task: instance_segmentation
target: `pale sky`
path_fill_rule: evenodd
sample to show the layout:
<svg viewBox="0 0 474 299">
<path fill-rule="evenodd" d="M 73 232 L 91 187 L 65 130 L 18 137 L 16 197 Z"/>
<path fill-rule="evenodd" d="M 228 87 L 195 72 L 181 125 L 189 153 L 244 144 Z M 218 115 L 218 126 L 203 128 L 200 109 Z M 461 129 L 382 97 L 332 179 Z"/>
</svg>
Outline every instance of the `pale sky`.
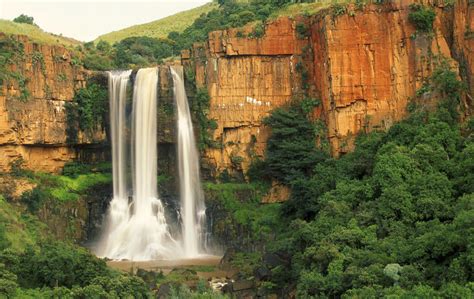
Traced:
<svg viewBox="0 0 474 299">
<path fill-rule="evenodd" d="M 178 12 L 191 9 L 212 1 L 208 0 L 139 0 L 135 1 L 131 0 L 88 0 L 0 0 L 0 18 L 11 20 L 23 13 L 24 14 L 34 17 L 35 23 L 39 25 L 45 31 L 70 37 L 83 41 L 90 41 L 103 34 L 114 31 L 134 25 L 141 24 L 160 19 Z"/>
</svg>

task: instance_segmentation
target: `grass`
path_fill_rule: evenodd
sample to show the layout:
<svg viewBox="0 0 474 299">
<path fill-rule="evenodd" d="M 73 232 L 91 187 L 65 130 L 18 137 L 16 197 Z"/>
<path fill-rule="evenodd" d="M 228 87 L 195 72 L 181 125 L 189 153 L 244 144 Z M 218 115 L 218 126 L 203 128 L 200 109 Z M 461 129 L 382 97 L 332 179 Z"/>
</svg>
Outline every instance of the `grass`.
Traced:
<svg viewBox="0 0 474 299">
<path fill-rule="evenodd" d="M 60 44 L 67 47 L 73 47 L 82 43 L 78 41 L 70 38 L 69 38 L 52 34 L 44 31 L 40 28 L 33 25 L 20 23 L 16 23 L 11 21 L 5 20 L 0 19 L 0 31 L 8 35 L 25 35 L 29 37 L 32 41 L 42 44 L 46 44 L 51 45 Z"/>
<path fill-rule="evenodd" d="M 90 188 L 100 184 L 106 184 L 112 182 L 112 176 L 108 173 L 96 173 L 82 174 L 73 178 L 60 175 L 55 175 L 44 173 L 34 173 L 34 180 L 41 186 L 45 187 L 48 192 L 54 199 L 65 202 L 66 201 L 72 201 L 77 200 Z"/>
<path fill-rule="evenodd" d="M 5 227 L 5 235 L 11 244 L 10 249 L 17 251 L 22 251 L 29 245 L 34 246 L 43 234 L 46 228 L 45 224 L 41 223 L 36 217 L 24 212 L 19 208 L 8 202 L 0 195 L 0 221 Z"/>
<path fill-rule="evenodd" d="M 270 19 L 275 19 L 282 16 L 292 17 L 300 15 L 311 15 L 315 14 L 323 9 L 331 7 L 331 5 L 336 4 L 343 4 L 352 2 L 356 2 L 353 0 L 322 0 L 312 3 L 297 3 L 285 6 L 279 10 L 275 11 L 270 17 Z M 370 1 L 365 1 L 368 3 Z"/>
<path fill-rule="evenodd" d="M 194 281 L 198 281 L 199 279 L 195 270 L 188 269 L 182 268 L 176 268 L 171 271 L 168 275 L 164 275 L 160 272 L 159 276 L 157 278 L 157 282 L 156 280 L 157 285 L 159 285 L 167 283 L 180 284 L 185 282 Z"/>
<path fill-rule="evenodd" d="M 134 36 L 146 36 L 156 38 L 166 38 L 170 32 L 174 31 L 181 32 L 192 24 L 201 14 L 206 13 L 218 7 L 217 3 L 212 2 L 199 7 L 170 16 L 162 19 L 147 23 L 130 27 L 99 36 L 94 42 L 97 42 L 101 40 L 109 42 L 111 45 L 126 38 Z"/>
<path fill-rule="evenodd" d="M 273 13 L 270 17 L 270 19 L 275 19 L 282 16 L 293 17 L 293 16 L 309 14 L 311 15 L 316 13 L 320 10 L 329 7 L 331 1 L 322 1 L 324 2 L 312 3 L 299 3 L 286 6 L 279 10 Z"/>
<path fill-rule="evenodd" d="M 210 265 L 194 265 L 187 267 L 187 268 L 197 272 L 203 272 L 208 273 L 216 271 L 216 266 Z"/>
</svg>

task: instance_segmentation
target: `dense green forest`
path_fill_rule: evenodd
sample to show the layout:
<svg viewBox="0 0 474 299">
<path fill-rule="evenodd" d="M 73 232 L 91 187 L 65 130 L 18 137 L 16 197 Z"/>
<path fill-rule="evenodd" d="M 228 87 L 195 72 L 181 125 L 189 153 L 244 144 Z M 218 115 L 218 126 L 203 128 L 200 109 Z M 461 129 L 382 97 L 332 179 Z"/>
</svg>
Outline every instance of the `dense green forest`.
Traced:
<svg viewBox="0 0 474 299">
<path fill-rule="evenodd" d="M 337 159 L 330 157 L 322 143 L 319 149 L 314 146 L 314 136 L 319 134 L 320 125 L 311 121 L 300 104 L 295 103 L 286 108 L 276 109 L 266 121 L 272 128 L 265 161 L 258 162 L 255 171 L 261 177 L 274 178 L 292 188 L 291 198 L 280 209 L 280 231 L 267 249 L 281 259 L 280 264 L 262 264 L 272 273 L 264 277 L 261 286 L 270 292 L 290 290 L 296 286 L 298 297 L 337 298 L 472 298 L 474 289 L 474 184 L 474 120 L 459 123 L 459 101 L 463 86 L 449 67 L 442 64 L 410 106 L 408 117 L 385 132 L 372 132 L 358 136 L 355 150 Z M 441 98 L 438 108 L 433 112 L 423 94 Z"/>
</svg>

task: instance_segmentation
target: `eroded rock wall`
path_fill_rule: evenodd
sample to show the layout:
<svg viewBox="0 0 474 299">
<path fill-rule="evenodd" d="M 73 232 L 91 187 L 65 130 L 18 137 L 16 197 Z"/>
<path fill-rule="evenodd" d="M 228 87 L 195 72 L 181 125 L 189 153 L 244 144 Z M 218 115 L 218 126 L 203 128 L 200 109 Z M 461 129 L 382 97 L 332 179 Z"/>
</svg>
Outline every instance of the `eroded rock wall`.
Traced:
<svg viewBox="0 0 474 299">
<path fill-rule="evenodd" d="M 332 153 L 337 156 L 351 150 L 357 133 L 377 129 L 387 129 L 406 115 L 407 104 L 442 59 L 446 58 L 453 67 L 458 68 L 451 46 L 454 41 L 459 53 L 465 57 L 468 79 L 472 74 L 472 49 L 471 41 L 463 30 L 463 42 L 455 28 L 460 27 L 466 28 L 472 24 L 470 1 L 456 1 L 455 7 L 443 5 L 443 1 L 423 1 L 435 8 L 437 15 L 432 33 L 419 33 L 408 20 L 409 6 L 416 1 L 403 0 L 381 5 L 368 5 L 361 9 L 349 4 L 345 13 L 337 16 L 330 8 L 309 17 L 283 18 L 265 24 L 265 35 L 260 38 L 248 38 L 251 28 L 233 29 L 210 33 L 208 43 L 195 45 L 191 58 L 183 57 L 185 63 L 194 62 L 197 86 L 207 86 L 211 100 L 209 118 L 216 120 L 218 125 L 213 137 L 221 146 L 206 150 L 204 157 L 213 170 L 216 176 L 226 170 L 244 173 L 255 158 L 263 155 L 270 131 L 262 123 L 263 118 L 272 110 L 288 103 L 292 98 L 306 96 L 321 99 L 321 106 L 315 109 L 313 116 L 322 120 L 326 125 Z M 463 16 L 450 27 L 457 14 Z"/>
<path fill-rule="evenodd" d="M 373 129 L 387 129 L 405 116 L 407 104 L 443 57 L 451 59 L 451 52 L 445 37 L 442 33 L 440 17 L 443 9 L 437 9 L 438 18 L 435 20 L 433 33 L 416 32 L 416 28 L 408 21 L 409 5 L 414 1 L 401 1 L 385 6 L 375 5 L 369 6 L 362 12 L 357 11 L 355 7 L 349 7 L 349 13 L 336 18 L 330 14 L 321 14 L 315 19 L 311 29 L 311 39 L 314 55 L 314 65 L 313 82 L 320 95 L 325 113 L 329 139 L 331 144 L 332 154 L 338 155 L 352 149 L 355 135 L 361 131 L 369 131 Z"/>
<path fill-rule="evenodd" d="M 195 46 L 194 51 L 197 86 L 207 86 L 210 97 L 210 105 L 209 118 L 216 120 L 218 127 L 214 132 L 214 138 L 221 147 L 208 149 L 204 155 L 214 171 L 215 176 L 226 170 L 246 171 L 254 158 L 262 156 L 269 133 L 269 129 L 262 125 L 263 118 L 273 109 L 286 104 L 297 91 L 301 89 L 299 75 L 295 70 L 296 58 L 295 54 L 300 53 L 306 42 L 297 38 L 294 28 L 294 22 L 289 19 L 281 19 L 267 24 L 265 37 L 258 39 L 236 37 L 239 33 L 235 28 L 227 31 L 210 33 L 209 44 Z M 247 34 L 252 28 L 247 28 Z"/>
<path fill-rule="evenodd" d="M 468 95 L 466 101 L 466 108 L 472 115 L 472 110 L 474 106 L 474 102 L 473 98 L 474 92 L 474 80 L 473 76 L 474 72 L 474 1 L 468 0 L 457 0 L 454 5 L 453 22 L 453 54 L 456 60 L 459 61 L 461 75 L 466 83 L 468 88 Z"/>
<path fill-rule="evenodd" d="M 79 134 L 77 143 L 71 145 L 67 141 L 67 125 L 66 103 L 73 100 L 75 90 L 85 86 L 88 73 L 80 66 L 75 63 L 70 50 L 60 46 L 43 45 L 31 42 L 25 36 L 12 36 L 13 40 L 20 45 L 22 50 L 21 59 L 11 66 L 10 71 L 19 75 L 24 81 L 24 86 L 17 80 L 4 80 L 0 93 L 0 171 L 7 171 L 11 162 L 19 158 L 23 158 L 27 167 L 38 171 L 57 172 L 67 162 L 79 156 L 81 151 L 77 146 L 97 145 L 105 142 L 106 138 L 105 130 L 101 128 L 91 134 Z M 1 39 L 9 38 L 2 35 Z"/>
</svg>

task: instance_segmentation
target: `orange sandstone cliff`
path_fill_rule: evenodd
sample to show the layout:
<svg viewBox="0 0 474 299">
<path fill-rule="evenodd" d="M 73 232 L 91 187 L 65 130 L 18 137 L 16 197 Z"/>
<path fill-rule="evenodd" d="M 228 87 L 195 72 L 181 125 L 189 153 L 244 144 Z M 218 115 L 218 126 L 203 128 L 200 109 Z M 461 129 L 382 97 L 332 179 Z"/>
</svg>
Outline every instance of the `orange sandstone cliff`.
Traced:
<svg viewBox="0 0 474 299">
<path fill-rule="evenodd" d="M 21 80 L 4 80 L 0 93 L 0 170 L 5 171 L 9 169 L 9 164 L 19 158 L 23 158 L 26 167 L 39 171 L 58 172 L 66 162 L 78 157 L 84 150 L 79 150 L 79 146 L 92 146 L 105 142 L 105 130 L 98 130 L 90 136 L 80 133 L 76 144 L 68 144 L 67 139 L 67 119 L 65 104 L 73 100 L 75 90 L 85 86 L 87 74 L 82 67 L 75 65 L 70 51 L 62 46 L 43 45 L 31 42 L 25 36 L 13 36 L 11 40 L 19 45 L 18 49 L 22 51 L 21 59 L 11 66 L 10 72 L 19 76 Z M 2 34 L 1 39 L 10 39 Z"/>
<path fill-rule="evenodd" d="M 471 78 L 473 65 L 471 28 L 473 24 L 474 5 L 466 1 L 458 1 L 452 6 L 446 6 L 440 1 L 423 1 L 434 6 L 437 15 L 432 33 L 418 33 L 408 19 L 409 7 L 414 1 L 403 0 L 384 5 L 369 5 L 361 9 L 349 4 L 345 13 L 337 16 L 329 8 L 309 17 L 283 18 L 265 23 L 265 35 L 260 38 L 245 37 L 253 29 L 249 28 L 211 32 L 208 43 L 195 45 L 191 56 L 183 56 L 183 64 L 194 66 L 196 73 L 196 85 L 207 87 L 210 97 L 210 107 L 209 118 L 217 120 L 218 128 L 214 132 L 214 139 L 220 143 L 220 148 L 210 148 L 205 151 L 204 156 L 215 176 L 230 168 L 235 173 L 244 173 L 254 159 L 263 155 L 270 131 L 262 123 L 263 118 L 273 109 L 286 104 L 293 98 L 308 96 L 320 99 L 321 105 L 314 110 L 314 117 L 325 122 L 333 156 L 337 156 L 352 149 L 355 135 L 359 132 L 380 129 L 386 129 L 406 115 L 407 104 L 442 59 L 446 59 L 456 69 L 461 68 L 460 75 L 469 82 L 472 95 L 473 87 Z M 302 36 L 298 29 L 305 28 L 306 33 Z M 470 94 L 466 101 L 468 108 Z"/>
</svg>

